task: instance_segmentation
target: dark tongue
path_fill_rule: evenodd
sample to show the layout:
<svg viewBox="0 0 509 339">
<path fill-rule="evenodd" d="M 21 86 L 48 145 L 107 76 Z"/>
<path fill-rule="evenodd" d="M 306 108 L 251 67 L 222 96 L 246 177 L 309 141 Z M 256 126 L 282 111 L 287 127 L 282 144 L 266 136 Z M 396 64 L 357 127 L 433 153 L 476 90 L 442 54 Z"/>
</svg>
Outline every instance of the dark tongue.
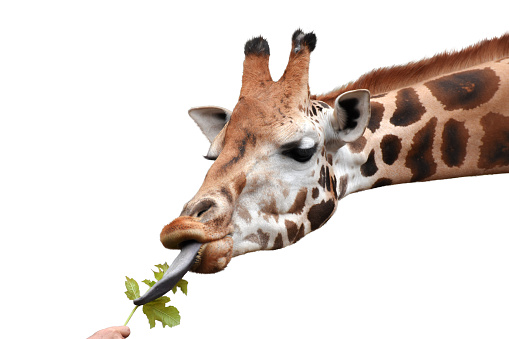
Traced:
<svg viewBox="0 0 509 339">
<path fill-rule="evenodd" d="M 143 305 L 162 296 L 173 289 L 173 288 L 191 268 L 195 262 L 195 258 L 202 244 L 195 241 L 189 241 L 184 244 L 179 255 L 175 259 L 161 280 L 160 280 L 142 296 L 134 301 L 134 305 Z"/>
</svg>

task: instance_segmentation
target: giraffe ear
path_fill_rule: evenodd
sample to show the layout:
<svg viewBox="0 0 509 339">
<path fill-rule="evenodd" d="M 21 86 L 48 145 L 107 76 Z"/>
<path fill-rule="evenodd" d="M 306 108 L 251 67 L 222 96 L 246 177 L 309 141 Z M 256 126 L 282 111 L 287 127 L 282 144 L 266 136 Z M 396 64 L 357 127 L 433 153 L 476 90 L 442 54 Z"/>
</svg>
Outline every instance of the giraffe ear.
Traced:
<svg viewBox="0 0 509 339">
<path fill-rule="evenodd" d="M 339 138 L 344 142 L 353 142 L 362 136 L 370 120 L 370 91 L 363 89 L 362 89 L 345 92 L 336 98 L 334 108 L 334 115 L 331 121 L 332 126 L 335 130 Z"/>
<path fill-rule="evenodd" d="M 211 143 L 223 128 L 229 120 L 231 116 L 232 112 L 224 108 L 219 107 L 215 106 L 207 106 L 203 107 L 199 107 L 191 108 L 188 113 Z"/>
</svg>

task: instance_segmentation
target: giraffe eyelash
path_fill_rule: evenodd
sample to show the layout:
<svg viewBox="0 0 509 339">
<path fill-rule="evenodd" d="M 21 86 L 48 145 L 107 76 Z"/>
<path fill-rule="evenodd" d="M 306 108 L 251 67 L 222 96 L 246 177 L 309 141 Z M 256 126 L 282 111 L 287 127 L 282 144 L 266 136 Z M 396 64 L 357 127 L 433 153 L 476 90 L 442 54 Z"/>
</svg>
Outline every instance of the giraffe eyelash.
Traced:
<svg viewBox="0 0 509 339">
<path fill-rule="evenodd" d="M 214 161 L 218 158 L 217 157 L 206 155 L 202 156 L 207 160 L 210 160 Z"/>
<path fill-rule="evenodd" d="M 314 147 L 308 148 L 304 148 L 294 147 L 286 150 L 282 152 L 282 154 L 295 160 L 303 163 L 309 161 L 315 153 L 317 148 L 317 145 L 312 146 Z"/>
</svg>

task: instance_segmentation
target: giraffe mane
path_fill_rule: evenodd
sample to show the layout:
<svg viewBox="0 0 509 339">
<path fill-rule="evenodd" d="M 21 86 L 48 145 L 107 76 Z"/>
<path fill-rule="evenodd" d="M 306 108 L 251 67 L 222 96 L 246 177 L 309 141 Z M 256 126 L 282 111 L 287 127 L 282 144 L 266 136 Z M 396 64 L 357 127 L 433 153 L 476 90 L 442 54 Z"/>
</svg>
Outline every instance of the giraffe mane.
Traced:
<svg viewBox="0 0 509 339">
<path fill-rule="evenodd" d="M 334 105 L 334 101 L 336 97 L 345 92 L 356 89 L 368 89 L 374 97 L 378 95 L 423 81 L 441 75 L 475 66 L 486 62 L 498 60 L 509 56 L 509 32 L 497 38 L 483 40 L 471 46 L 458 51 L 440 53 L 432 57 L 402 65 L 375 69 L 363 75 L 357 80 L 337 88 L 330 92 L 323 94 L 312 96 L 312 99 L 323 101 L 330 105 Z"/>
</svg>

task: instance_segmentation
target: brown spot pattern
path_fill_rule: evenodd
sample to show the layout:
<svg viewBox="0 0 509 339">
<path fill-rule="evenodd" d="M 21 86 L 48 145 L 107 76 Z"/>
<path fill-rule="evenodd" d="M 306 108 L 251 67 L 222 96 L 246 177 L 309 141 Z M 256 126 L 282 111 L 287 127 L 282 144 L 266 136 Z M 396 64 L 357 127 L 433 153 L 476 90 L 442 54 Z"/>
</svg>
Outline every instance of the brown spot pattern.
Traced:
<svg viewBox="0 0 509 339">
<path fill-rule="evenodd" d="M 327 221 L 331 217 L 334 210 L 335 206 L 334 200 L 330 199 L 332 200 L 324 201 L 324 200 L 320 203 L 312 206 L 308 213 L 308 219 L 311 224 L 311 232 L 317 229 Z"/>
<path fill-rule="evenodd" d="M 335 198 L 337 199 L 338 195 L 337 190 L 337 181 L 336 176 L 332 175 L 330 178 L 331 182 L 332 190 L 333 193 Z"/>
<path fill-rule="evenodd" d="M 263 232 L 263 230 L 258 228 L 257 233 L 259 240 L 259 244 L 260 244 L 262 249 L 263 249 L 267 248 L 268 242 L 271 234 Z"/>
<path fill-rule="evenodd" d="M 327 191 L 331 192 L 331 181 L 329 168 L 327 165 L 326 169 L 326 173 L 325 177 L 326 183 L 326 187 Z"/>
<path fill-rule="evenodd" d="M 437 165 L 434 160 L 432 152 L 433 144 L 437 122 L 437 118 L 434 117 L 420 130 L 414 136 L 411 148 L 406 159 L 405 166 L 411 170 L 412 174 L 411 182 L 412 182 L 426 179 L 436 173 Z"/>
<path fill-rule="evenodd" d="M 342 199 L 346 194 L 348 185 L 348 179 L 347 175 L 343 175 L 340 179 L 339 193 L 338 200 Z"/>
<path fill-rule="evenodd" d="M 317 114 L 316 109 L 314 105 L 312 105 L 308 110 L 308 115 L 311 116 L 317 116 Z"/>
<path fill-rule="evenodd" d="M 326 181 L 325 172 L 325 168 L 326 167 L 322 166 L 320 172 L 320 176 L 318 182 L 318 183 L 321 187 L 325 189 L 325 179 Z"/>
<path fill-rule="evenodd" d="M 401 138 L 400 138 L 395 135 L 390 134 L 384 136 L 382 140 L 380 145 L 382 154 L 382 159 L 386 164 L 391 165 L 397 160 L 400 152 L 402 148 Z"/>
<path fill-rule="evenodd" d="M 312 198 L 315 199 L 318 197 L 319 193 L 319 189 L 315 187 L 314 189 L 313 187 L 312 194 Z"/>
<path fill-rule="evenodd" d="M 277 207 L 277 202 L 274 196 L 270 195 L 267 200 L 263 201 L 260 203 L 261 207 L 261 210 L 264 214 L 264 219 L 268 221 L 270 216 L 274 217 L 277 223 L 279 219 L 279 211 Z"/>
<path fill-rule="evenodd" d="M 298 231 L 298 227 L 296 223 L 292 221 L 288 220 L 285 220 L 285 224 L 287 231 L 287 235 L 290 242 L 291 243 L 293 243 L 297 235 Z"/>
<path fill-rule="evenodd" d="M 293 214 L 298 214 L 302 213 L 303 209 L 304 208 L 307 195 L 307 188 L 303 187 L 304 188 L 301 188 L 297 194 L 293 204 L 288 211 L 288 213 Z"/>
<path fill-rule="evenodd" d="M 252 219 L 252 218 L 248 210 L 248 209 L 243 206 L 239 206 L 238 210 L 237 208 L 237 213 L 239 217 L 240 217 L 248 223 L 250 223 Z"/>
<path fill-rule="evenodd" d="M 248 241 L 255 243 L 260 244 L 260 242 L 259 237 L 255 234 L 250 234 L 246 236 L 245 236 L 243 240 Z"/>
<path fill-rule="evenodd" d="M 383 104 L 376 102 L 372 101 L 371 104 L 371 115 L 370 120 L 367 127 L 371 132 L 375 132 L 380 126 L 383 115 L 385 109 L 383 105 Z"/>
<path fill-rule="evenodd" d="M 258 229 L 256 234 L 251 234 L 243 238 L 245 239 L 243 240 L 250 241 L 259 245 L 260 245 L 261 249 L 266 249 L 270 238 L 270 234 L 269 233 L 265 233 L 262 229 Z"/>
<path fill-rule="evenodd" d="M 304 224 L 301 224 L 301 225 L 297 234 L 297 235 L 294 240 L 294 243 L 298 241 L 302 238 L 304 237 L 305 233 L 305 228 Z"/>
<path fill-rule="evenodd" d="M 361 172 L 363 176 L 368 177 L 373 176 L 378 170 L 378 168 L 375 161 L 375 152 L 376 151 L 372 150 L 369 155 L 367 161 L 362 165 L 361 166 Z"/>
<path fill-rule="evenodd" d="M 355 141 L 348 144 L 349 149 L 354 153 L 360 153 L 364 148 L 367 142 L 367 139 L 363 136 L 362 136 Z"/>
<path fill-rule="evenodd" d="M 422 104 L 419 99 L 417 92 L 412 88 L 406 88 L 398 91 L 396 97 L 396 108 L 393 115 L 390 120 L 391 124 L 395 126 L 408 126 L 420 120 L 426 111 L 425 107 Z"/>
<path fill-rule="evenodd" d="M 458 167 L 462 165 L 466 157 L 469 134 L 465 126 L 465 123 L 450 119 L 445 123 L 442 135 L 442 140 L 443 142 L 441 147 L 442 159 L 447 166 L 452 167 Z"/>
<path fill-rule="evenodd" d="M 273 247 L 273 249 L 279 249 L 283 247 L 283 240 L 282 235 L 280 232 L 275 239 Z"/>
<path fill-rule="evenodd" d="M 390 185 L 392 184 L 392 180 L 388 178 L 379 178 L 372 186 L 372 188 L 376 188 L 385 186 Z"/>
<path fill-rule="evenodd" d="M 460 109 L 468 110 L 479 106 L 487 102 L 492 98 L 499 87 L 500 79 L 491 68 L 487 67 L 483 69 L 465 71 L 442 77 L 438 79 L 427 82 L 424 85 L 429 88 L 432 94 L 443 104 L 445 109 L 450 111 Z"/>
<path fill-rule="evenodd" d="M 489 113 L 481 119 L 481 124 L 485 133 L 482 139 L 482 145 L 480 149 L 481 152 L 478 164 L 479 168 L 491 169 L 497 166 L 509 166 L 509 117 L 507 117 L 497 113 Z"/>
</svg>

